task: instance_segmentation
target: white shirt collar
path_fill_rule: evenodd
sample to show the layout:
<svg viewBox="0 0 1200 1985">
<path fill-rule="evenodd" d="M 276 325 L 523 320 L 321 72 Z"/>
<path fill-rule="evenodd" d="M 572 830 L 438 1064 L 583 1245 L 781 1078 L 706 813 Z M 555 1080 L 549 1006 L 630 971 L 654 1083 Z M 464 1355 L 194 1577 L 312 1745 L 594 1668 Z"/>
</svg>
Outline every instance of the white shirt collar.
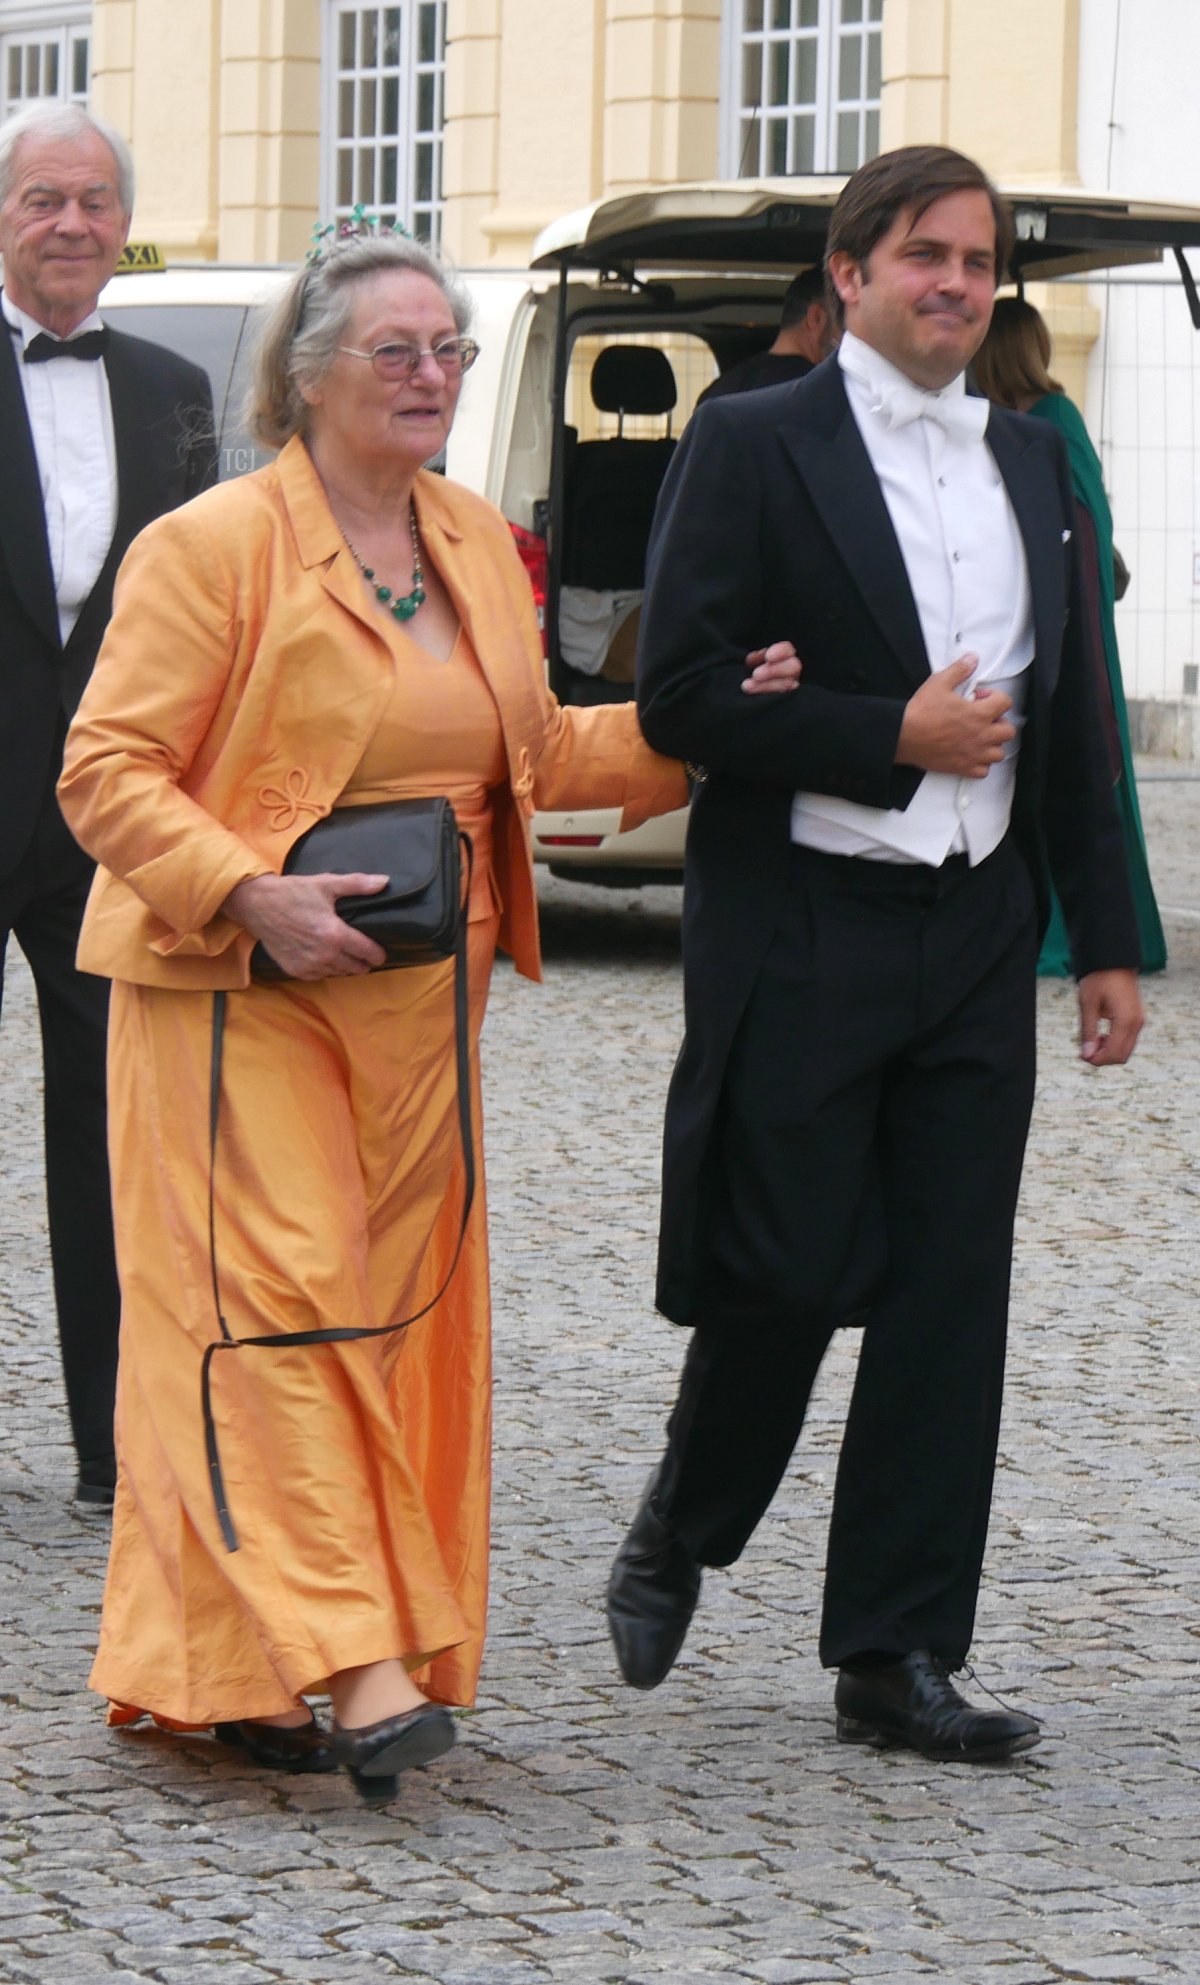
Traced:
<svg viewBox="0 0 1200 1985">
<path fill-rule="evenodd" d="M 924 389 L 876 349 L 847 330 L 838 346 L 838 362 L 844 374 L 863 389 L 870 412 L 881 418 L 890 430 L 926 415 L 945 431 L 965 439 L 982 439 L 990 415 L 987 401 L 967 396 L 965 373 L 960 373 L 943 388 L 935 391 Z"/>
<path fill-rule="evenodd" d="M 9 293 L 0 291 L 0 305 L 6 322 L 20 333 L 22 349 L 37 335 L 42 334 L 57 339 L 57 335 L 12 302 Z M 70 334 L 71 339 L 86 331 L 104 327 L 98 310 L 93 310 Z"/>
</svg>

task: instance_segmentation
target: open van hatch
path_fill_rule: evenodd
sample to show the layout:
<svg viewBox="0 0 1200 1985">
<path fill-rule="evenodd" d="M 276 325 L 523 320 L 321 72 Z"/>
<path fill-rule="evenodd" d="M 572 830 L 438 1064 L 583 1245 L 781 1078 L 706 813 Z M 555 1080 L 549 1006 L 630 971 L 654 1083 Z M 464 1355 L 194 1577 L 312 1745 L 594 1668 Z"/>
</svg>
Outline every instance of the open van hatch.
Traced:
<svg viewBox="0 0 1200 1985">
<path fill-rule="evenodd" d="M 542 231 L 534 246 L 532 267 L 620 272 L 703 269 L 796 271 L 821 260 L 830 215 L 845 179 L 825 177 L 699 183 L 648 189 L 605 199 L 562 217 Z M 1133 200 L 1077 187 L 1004 189 L 1016 222 L 1017 246 L 1012 273 L 1015 278 L 1041 280 L 1160 260 L 1164 251 L 1200 245 L 1200 208 Z"/>
</svg>

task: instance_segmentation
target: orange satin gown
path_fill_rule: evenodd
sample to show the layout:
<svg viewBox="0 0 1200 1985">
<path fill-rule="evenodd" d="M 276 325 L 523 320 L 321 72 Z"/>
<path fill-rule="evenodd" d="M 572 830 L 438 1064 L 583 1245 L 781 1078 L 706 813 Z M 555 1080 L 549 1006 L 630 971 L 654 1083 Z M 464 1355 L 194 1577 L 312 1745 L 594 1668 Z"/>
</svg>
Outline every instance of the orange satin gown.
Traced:
<svg viewBox="0 0 1200 1985">
<path fill-rule="evenodd" d="M 500 915 L 490 859 L 490 791 L 507 777 L 499 713 L 465 632 L 441 663 L 395 627 L 393 696 L 342 802 L 447 793 L 475 844 L 468 955 L 478 1193 L 451 1290 L 427 1317 L 392 1338 L 311 1348 L 225 1351 L 213 1361 L 214 1402 L 226 1488 L 241 1547 L 228 1554 L 214 1529 L 200 1406 L 200 1356 L 218 1332 L 208 1264 L 208 1095 L 212 1002 L 209 994 L 114 983 L 110 1027 L 110 1138 L 124 1307 L 117 1421 L 120 1472 L 101 1636 L 90 1685 L 110 1698 L 113 1723 L 146 1711 L 183 1726 L 279 1714 L 340 1669 L 400 1656 L 432 1699 L 459 1705 L 473 1700 L 485 1632 L 490 1460 L 490 1321 L 477 1050 Z M 452 964 L 229 992 L 216 1179 L 216 1235 L 222 1305 L 233 1336 L 383 1322 L 421 1307 L 444 1277 L 459 1229 L 463 1184 L 453 1054 Z"/>
</svg>

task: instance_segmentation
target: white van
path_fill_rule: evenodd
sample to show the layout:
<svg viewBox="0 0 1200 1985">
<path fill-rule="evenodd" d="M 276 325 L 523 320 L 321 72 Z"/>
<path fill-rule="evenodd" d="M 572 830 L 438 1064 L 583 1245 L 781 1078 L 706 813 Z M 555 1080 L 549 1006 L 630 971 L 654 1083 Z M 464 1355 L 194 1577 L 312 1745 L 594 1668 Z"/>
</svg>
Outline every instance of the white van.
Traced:
<svg viewBox="0 0 1200 1985">
<path fill-rule="evenodd" d="M 654 188 L 610 198 L 557 221 L 539 237 L 530 270 L 463 270 L 475 302 L 480 358 L 467 379 L 444 464 L 447 474 L 491 498 L 509 519 L 543 616 L 550 681 L 565 704 L 627 700 L 645 552 L 655 497 L 682 426 L 705 385 L 730 365 L 772 342 L 784 290 L 794 273 L 819 261 L 840 178 L 729 182 Z M 287 269 L 198 266 L 114 278 L 101 300 L 105 315 L 202 363 L 214 383 L 222 476 L 243 474 L 261 460 L 240 421 L 253 310 L 289 278 Z M 1182 250 L 1200 243 L 1200 210 L 1132 202 L 1077 188 L 1015 192 L 1016 277 L 1040 280 L 1175 254 L 1198 329 L 1200 305 Z M 553 868 L 604 882 L 680 878 L 686 809 L 621 836 L 615 811 L 536 816 L 534 853 Z"/>
</svg>

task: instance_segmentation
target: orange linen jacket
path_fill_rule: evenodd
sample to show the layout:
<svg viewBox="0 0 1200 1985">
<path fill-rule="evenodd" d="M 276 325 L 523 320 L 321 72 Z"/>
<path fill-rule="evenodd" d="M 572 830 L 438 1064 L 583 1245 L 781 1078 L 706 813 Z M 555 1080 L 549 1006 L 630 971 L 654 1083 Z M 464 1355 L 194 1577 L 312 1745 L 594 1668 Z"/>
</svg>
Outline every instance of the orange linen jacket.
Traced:
<svg viewBox="0 0 1200 1985">
<path fill-rule="evenodd" d="M 131 546 L 117 578 L 114 611 L 100 656 L 67 740 L 59 798 L 70 828 L 100 866 L 85 914 L 77 961 L 86 972 L 179 990 L 246 986 L 253 938 L 219 910 L 234 885 L 250 876 L 279 871 L 292 841 L 333 808 L 361 758 L 390 693 L 391 666 L 385 621 L 343 539 L 303 442 L 295 437 L 268 468 L 205 494 L 147 527 Z M 421 472 L 414 491 L 419 530 L 480 659 L 501 716 L 510 779 L 495 796 L 494 867 L 503 907 L 499 942 L 526 976 L 542 976 L 528 819 L 536 809 L 621 807 L 623 829 L 686 803 L 684 769 L 644 744 L 633 703 L 582 710 L 560 706 L 548 689 L 531 591 L 504 517 L 486 501 L 430 472 Z"/>
</svg>

